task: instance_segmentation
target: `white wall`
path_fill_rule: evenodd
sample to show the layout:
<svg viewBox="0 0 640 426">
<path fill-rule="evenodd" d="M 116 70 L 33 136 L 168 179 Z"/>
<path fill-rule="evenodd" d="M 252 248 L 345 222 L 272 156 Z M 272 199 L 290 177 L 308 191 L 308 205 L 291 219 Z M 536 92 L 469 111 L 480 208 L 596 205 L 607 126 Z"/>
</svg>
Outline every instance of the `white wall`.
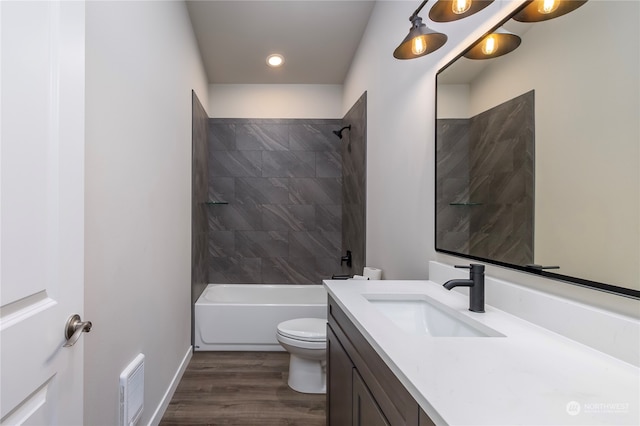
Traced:
<svg viewBox="0 0 640 426">
<path fill-rule="evenodd" d="M 209 116 L 213 118 L 302 118 L 306 119 L 319 118 L 331 119 L 336 118 L 342 118 L 342 85 L 269 84 L 210 84 L 209 89 Z"/>
<path fill-rule="evenodd" d="M 191 192 L 191 90 L 195 89 L 203 104 L 207 106 L 207 83 L 185 5 L 181 2 L 86 2 L 86 95 L 85 316 L 93 321 L 94 326 L 85 344 L 85 425 L 118 425 L 118 376 L 140 351 L 145 354 L 145 410 L 140 424 L 148 424 L 190 348 Z"/>
<path fill-rule="evenodd" d="M 364 91 L 368 91 L 367 181 L 367 264 L 382 268 L 387 279 L 428 279 L 428 260 L 436 260 L 449 264 L 465 264 L 467 260 L 434 252 L 434 206 L 435 75 L 438 69 L 453 59 L 463 46 L 477 39 L 519 5 L 520 1 L 495 2 L 478 14 L 453 23 L 429 24 L 431 28 L 444 32 L 450 37 L 444 48 L 416 60 L 400 61 L 392 57 L 393 50 L 406 35 L 410 26 L 407 18 L 416 7 L 415 2 L 393 1 L 377 2 L 344 86 L 343 113 L 347 110 Z M 637 315 L 637 303 L 629 299 L 533 276 L 490 265 L 486 271 L 492 276 L 617 311 Z"/>
<path fill-rule="evenodd" d="M 443 84 L 438 88 L 437 111 L 437 116 L 440 118 L 469 118 L 472 116 L 470 112 L 470 86 L 467 84 Z"/>
</svg>

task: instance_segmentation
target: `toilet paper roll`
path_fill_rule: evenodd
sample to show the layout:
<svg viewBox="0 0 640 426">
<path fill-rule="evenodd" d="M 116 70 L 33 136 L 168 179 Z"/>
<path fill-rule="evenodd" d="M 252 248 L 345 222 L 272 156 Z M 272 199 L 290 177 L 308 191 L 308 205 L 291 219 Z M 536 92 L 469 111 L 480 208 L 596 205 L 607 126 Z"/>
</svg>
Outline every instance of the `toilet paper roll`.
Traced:
<svg viewBox="0 0 640 426">
<path fill-rule="evenodd" d="M 365 266 L 363 270 L 363 276 L 368 278 L 372 280 L 381 280 L 382 274 L 382 270 L 374 267 L 371 267 Z"/>
</svg>

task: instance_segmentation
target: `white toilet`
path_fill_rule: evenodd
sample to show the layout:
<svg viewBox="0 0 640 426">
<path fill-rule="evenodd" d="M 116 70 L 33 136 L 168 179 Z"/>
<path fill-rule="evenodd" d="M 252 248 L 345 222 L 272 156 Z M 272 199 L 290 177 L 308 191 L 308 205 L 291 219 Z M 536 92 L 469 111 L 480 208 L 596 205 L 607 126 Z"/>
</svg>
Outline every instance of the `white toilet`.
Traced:
<svg viewBox="0 0 640 426">
<path fill-rule="evenodd" d="M 326 393 L 326 319 L 314 318 L 300 318 L 282 322 L 277 327 L 277 340 L 290 354 L 290 359 L 288 385 L 294 390 L 303 393 L 310 393 L 317 394 Z"/>
</svg>

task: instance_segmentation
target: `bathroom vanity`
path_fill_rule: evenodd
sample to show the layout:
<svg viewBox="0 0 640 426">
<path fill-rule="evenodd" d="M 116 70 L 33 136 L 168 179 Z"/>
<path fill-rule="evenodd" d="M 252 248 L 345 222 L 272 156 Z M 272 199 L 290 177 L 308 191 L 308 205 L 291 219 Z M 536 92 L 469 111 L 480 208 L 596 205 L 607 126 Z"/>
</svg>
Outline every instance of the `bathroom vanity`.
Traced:
<svg viewBox="0 0 640 426">
<path fill-rule="evenodd" d="M 340 308 L 334 299 L 330 297 L 328 307 L 327 358 L 328 365 L 327 386 L 327 417 L 329 425 L 356 425 L 360 426 L 399 425 L 425 426 L 434 424 L 373 348 Z"/>
<path fill-rule="evenodd" d="M 639 424 L 640 370 L 635 366 L 487 305 L 485 313 L 468 312 L 468 297 L 456 291 L 450 292 L 433 281 L 390 281 L 324 281 L 329 294 L 327 345 L 327 419 L 330 426 L 357 425 L 403 425 L 486 424 Z"/>
</svg>

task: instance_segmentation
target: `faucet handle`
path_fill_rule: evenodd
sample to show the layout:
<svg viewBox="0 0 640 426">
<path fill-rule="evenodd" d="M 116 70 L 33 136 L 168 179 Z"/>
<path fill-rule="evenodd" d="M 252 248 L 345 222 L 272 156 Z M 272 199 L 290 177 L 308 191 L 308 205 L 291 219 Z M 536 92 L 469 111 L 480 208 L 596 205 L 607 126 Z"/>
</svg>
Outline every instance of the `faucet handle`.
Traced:
<svg viewBox="0 0 640 426">
<path fill-rule="evenodd" d="M 485 269 L 485 265 L 481 264 L 472 263 L 469 265 L 454 265 L 455 268 L 464 269 L 469 269 L 471 273 L 472 274 L 477 273 L 481 273 L 483 274 Z"/>
<path fill-rule="evenodd" d="M 455 268 L 466 269 L 471 269 L 480 267 L 484 268 L 485 265 L 482 264 L 472 263 L 468 265 L 454 265 Z"/>
</svg>

